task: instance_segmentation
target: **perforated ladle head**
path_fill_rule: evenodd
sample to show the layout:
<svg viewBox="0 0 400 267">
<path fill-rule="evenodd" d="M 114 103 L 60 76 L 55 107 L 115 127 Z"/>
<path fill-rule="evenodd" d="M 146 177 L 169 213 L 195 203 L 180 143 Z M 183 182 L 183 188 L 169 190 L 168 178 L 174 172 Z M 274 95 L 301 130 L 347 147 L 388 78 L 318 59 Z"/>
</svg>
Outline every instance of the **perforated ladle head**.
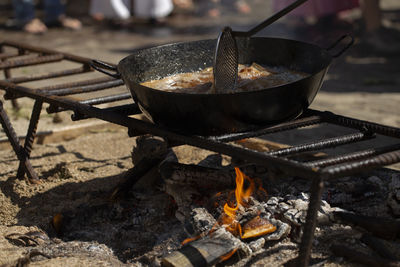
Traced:
<svg viewBox="0 0 400 267">
<path fill-rule="evenodd" d="M 233 35 L 231 27 L 225 27 L 220 34 L 218 38 L 214 60 L 214 66 L 213 70 L 214 80 L 214 87 L 217 92 L 228 91 L 234 89 L 236 85 L 238 74 L 238 51 L 236 41 Z"/>
<path fill-rule="evenodd" d="M 309 0 L 297 0 L 288 6 L 256 26 L 247 32 L 240 32 L 234 31 L 229 27 L 225 27 L 220 34 L 217 40 L 217 44 L 215 52 L 213 73 L 214 75 L 214 89 L 216 93 L 225 93 L 234 90 L 236 85 L 238 72 L 238 50 L 235 37 L 250 37 L 299 6 Z"/>
</svg>

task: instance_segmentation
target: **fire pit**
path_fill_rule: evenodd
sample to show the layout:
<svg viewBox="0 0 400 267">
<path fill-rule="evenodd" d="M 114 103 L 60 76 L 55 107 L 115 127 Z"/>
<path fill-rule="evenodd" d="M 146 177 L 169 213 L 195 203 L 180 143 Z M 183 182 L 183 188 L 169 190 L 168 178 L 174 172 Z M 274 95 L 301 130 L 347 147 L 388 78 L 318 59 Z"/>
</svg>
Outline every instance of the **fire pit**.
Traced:
<svg viewBox="0 0 400 267">
<path fill-rule="evenodd" d="M 267 189 L 269 198 L 260 199 L 245 197 L 246 202 L 252 202 L 257 212 L 244 211 L 240 216 L 229 220 L 239 222 L 240 228 L 236 227 L 234 231 L 236 237 L 222 226 L 211 231 L 215 219 L 220 217 L 207 210 L 193 209 L 191 226 L 194 238 L 197 234 L 203 237 L 190 243 L 180 250 L 176 246 L 177 254 L 165 255 L 164 264 L 174 264 L 175 259 L 181 255 L 198 255 L 199 249 L 203 247 L 211 248 L 209 241 L 217 235 L 223 240 L 230 240 L 231 245 L 210 258 L 201 256 L 202 263 L 212 264 L 220 261 L 232 253 L 243 255 L 263 246 L 274 233 L 279 233 L 278 238 L 282 238 L 288 233 L 286 220 L 274 217 L 282 216 L 292 219 L 291 227 L 296 226 L 301 240 L 297 265 L 308 266 L 311 247 L 319 213 L 324 184 L 328 182 L 330 193 L 333 189 L 336 179 L 399 162 L 400 158 L 399 129 L 337 115 L 332 113 L 313 110 L 308 110 L 298 119 L 263 128 L 249 132 L 207 137 L 183 135 L 130 116 L 141 112 L 134 102 L 127 105 L 119 104 L 121 100 L 130 99 L 130 93 L 115 95 L 108 89 L 124 84 L 120 79 L 106 78 L 90 79 L 85 81 L 56 85 L 51 84 L 43 88 L 34 89 L 18 84 L 30 81 L 41 81 L 52 78 L 68 76 L 90 72 L 89 59 L 46 49 L 33 47 L 12 42 L 5 42 L 0 45 L 2 50 L 0 68 L 6 71 L 6 79 L 0 81 L 0 89 L 5 90 L 7 99 L 16 99 L 23 96 L 33 98 L 35 102 L 25 144 L 21 146 L 1 103 L 1 123 L 20 162 L 18 177 L 22 178 L 26 174 L 31 182 L 40 182 L 29 160 L 41 108 L 43 103 L 50 103 L 49 112 L 57 112 L 70 109 L 74 112 L 73 120 L 80 120 L 92 117 L 117 124 L 126 127 L 131 137 L 147 134 L 163 137 L 160 150 L 152 150 L 156 157 L 138 158 L 134 169 L 128 171 L 127 176 L 131 178 L 115 192 L 123 192 L 123 188 L 141 182 L 141 178 L 156 166 L 162 168 L 165 182 L 175 177 L 181 167 L 187 172 L 193 167 L 182 166 L 165 160 L 168 155 L 168 149 L 183 145 L 190 145 L 228 156 L 240 165 L 248 165 L 256 170 L 262 168 L 275 177 L 289 176 L 296 177 L 292 183 L 302 179 L 309 181 L 307 194 L 291 199 L 278 195 L 276 191 Z M 333 125 L 348 128 L 349 134 L 315 140 L 302 144 L 265 151 L 253 143 L 240 141 L 279 132 L 283 133 L 295 129 L 319 125 Z M 17 67 L 38 65 L 58 61 L 69 61 L 81 64 L 78 68 L 28 76 L 11 77 L 9 70 Z M 54 222 L 57 229 L 59 221 L 63 222 L 64 231 L 72 238 L 75 231 L 68 222 L 72 221 L 76 212 L 71 211 L 55 217 Z M 337 154 L 327 154 L 325 150 L 362 142 L 367 148 Z M 260 237 L 247 243 L 243 241 L 249 232 L 272 231 L 273 227 L 277 228 L 273 233 Z M 371 147 L 369 141 L 385 136 L 394 140 L 390 145 Z M 234 188 L 232 166 L 230 170 L 218 171 L 230 181 L 213 180 Z M 104 93 L 102 97 L 77 99 L 71 97 L 94 91 Z M 324 153 L 323 158 L 304 157 L 305 152 L 314 154 Z M 333 211 L 323 202 L 327 217 L 333 216 Z M 241 209 L 234 200 L 227 209 Z M 169 197 L 161 195 L 159 202 L 170 203 Z M 151 237 L 142 239 L 151 246 L 155 242 Z M 151 212 L 135 215 L 144 218 L 154 214 Z M 184 206 L 178 205 L 177 209 L 187 216 Z M 114 208 L 117 215 L 125 208 L 123 206 Z M 109 210 L 109 205 L 99 206 L 97 210 Z M 257 172 L 242 171 L 251 178 Z M 165 190 L 173 196 L 172 186 Z M 105 103 L 112 104 L 107 107 L 97 106 Z M 393 191 L 397 190 L 394 178 Z M 166 215 L 171 206 L 167 204 Z M 392 193 L 395 201 L 396 193 Z M 227 224 L 220 221 L 219 225 Z M 173 200 L 178 202 L 178 196 Z M 195 219 L 201 217 L 210 219 Z M 134 251 L 132 255 L 141 252 Z M 196 169 L 193 174 L 200 172 Z M 203 220 L 207 225 L 202 225 Z"/>
</svg>

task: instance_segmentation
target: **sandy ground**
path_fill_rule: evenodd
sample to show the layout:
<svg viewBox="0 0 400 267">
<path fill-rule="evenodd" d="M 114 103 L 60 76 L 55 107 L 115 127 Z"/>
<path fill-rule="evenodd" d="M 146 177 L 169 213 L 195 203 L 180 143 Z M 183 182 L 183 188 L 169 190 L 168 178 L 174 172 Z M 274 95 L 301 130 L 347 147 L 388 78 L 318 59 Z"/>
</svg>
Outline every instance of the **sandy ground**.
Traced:
<svg viewBox="0 0 400 267">
<path fill-rule="evenodd" d="M 15 179 L 18 162 L 13 151 L 6 147 L 0 151 L 0 233 L 0 263 L 11 263 L 21 257 L 26 252 L 25 248 L 13 245 L 4 238 L 8 234 L 17 232 L 24 233 L 41 229 L 48 230 L 50 218 L 67 206 L 73 208 L 86 201 L 91 201 L 84 195 L 88 192 L 98 192 L 100 198 L 106 198 L 120 180 L 120 175 L 132 166 L 130 155 L 134 140 L 128 137 L 125 129 L 105 126 L 100 130 L 92 130 L 73 140 L 39 145 L 35 145 L 32 155 L 32 163 L 35 169 L 44 180 L 41 185 L 31 185 L 26 182 Z M 358 40 L 356 45 L 340 57 L 334 60 L 321 90 L 312 104 L 311 108 L 330 111 L 340 114 L 400 128 L 400 75 L 400 54 L 388 56 L 366 50 Z M 40 36 L 29 35 L 19 32 L 0 28 L 0 40 L 10 40 L 22 42 L 37 46 L 42 46 L 91 58 L 95 58 L 116 63 L 137 48 L 147 47 L 170 42 L 215 38 L 221 26 L 234 21 L 238 27 L 244 28 L 262 19 L 262 12 L 258 11 L 256 15 L 238 19 L 233 17 L 210 20 L 202 18 L 173 18 L 170 27 L 151 28 L 138 24 L 128 29 L 116 30 L 86 24 L 83 30 L 75 32 L 52 28 L 47 34 Z M 343 32 L 335 30 L 326 32 L 326 38 L 321 34 L 300 37 L 325 47 Z M 61 124 L 53 124 L 51 116 L 42 115 L 39 131 L 45 131 L 51 128 L 58 128 L 73 124 L 65 114 Z M 293 37 L 293 31 L 283 24 L 266 29 L 262 34 L 286 37 Z M 24 135 L 28 115 L 20 116 L 12 116 L 19 135 Z M 69 258 L 64 263 L 79 266 L 84 262 L 91 265 L 103 265 L 98 259 L 91 258 L 76 262 Z M 196 161 L 202 153 L 195 149 L 188 149 L 184 151 L 187 161 Z M 56 170 L 66 165 L 71 175 L 65 178 Z M 111 255 L 104 265 L 115 265 L 119 261 Z M 58 266 L 57 261 L 42 262 L 42 266 Z M 21 100 L 22 104 L 28 106 L 32 105 L 29 100 Z M 392 1 L 386 1 L 387 8 L 393 8 Z M 6 103 L 7 110 L 11 112 L 10 103 Z"/>
</svg>

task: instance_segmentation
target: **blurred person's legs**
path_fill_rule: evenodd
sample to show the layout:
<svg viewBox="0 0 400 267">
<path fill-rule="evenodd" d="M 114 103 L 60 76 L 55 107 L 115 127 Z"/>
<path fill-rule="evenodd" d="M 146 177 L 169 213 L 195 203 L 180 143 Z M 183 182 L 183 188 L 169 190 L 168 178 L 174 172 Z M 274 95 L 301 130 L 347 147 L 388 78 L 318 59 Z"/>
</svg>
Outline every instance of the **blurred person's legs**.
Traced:
<svg viewBox="0 0 400 267">
<path fill-rule="evenodd" d="M 35 14 L 33 0 L 13 0 L 13 5 L 16 18 L 19 23 L 21 23 L 25 24 L 34 19 L 35 18 Z"/>
<path fill-rule="evenodd" d="M 378 30 L 381 26 L 382 17 L 380 8 L 379 4 L 380 0 L 363 0 L 362 3 L 362 10 L 365 23 L 365 28 L 366 32 L 372 32 Z"/>
<path fill-rule="evenodd" d="M 169 15 L 170 15 L 173 10 L 173 4 L 172 0 L 135 0 L 134 3 L 134 15 L 140 18 L 150 19 L 149 20 L 154 23 L 163 23 L 165 18 Z"/>
<path fill-rule="evenodd" d="M 90 15 L 96 20 L 100 21 L 104 19 L 118 19 L 125 20 L 129 18 L 131 14 L 130 13 L 130 1 L 125 0 L 92 0 L 90 7 Z"/>
<path fill-rule="evenodd" d="M 44 0 L 44 5 L 46 14 L 45 15 L 45 20 L 46 24 L 50 25 L 61 26 L 69 29 L 76 30 L 81 29 L 82 25 L 80 21 L 76 19 L 68 17 L 65 14 L 65 7 L 64 3 L 61 2 L 61 0 Z"/>
<path fill-rule="evenodd" d="M 65 14 L 65 8 L 64 4 L 62 4 L 60 0 L 44 0 L 45 16 L 45 22 L 50 24 L 58 21 L 61 16 Z"/>
<path fill-rule="evenodd" d="M 41 33 L 46 32 L 47 28 L 39 19 L 35 18 L 35 13 L 33 0 L 13 0 L 12 2 L 13 4 L 15 15 L 17 22 L 18 26 L 19 26 L 25 31 L 31 33 Z"/>
</svg>

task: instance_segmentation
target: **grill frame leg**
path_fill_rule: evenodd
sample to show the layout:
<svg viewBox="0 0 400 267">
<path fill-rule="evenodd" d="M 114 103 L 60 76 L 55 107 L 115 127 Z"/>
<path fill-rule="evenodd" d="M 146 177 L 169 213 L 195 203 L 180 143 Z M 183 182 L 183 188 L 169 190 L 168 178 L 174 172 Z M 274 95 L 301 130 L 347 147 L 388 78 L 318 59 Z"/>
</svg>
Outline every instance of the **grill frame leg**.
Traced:
<svg viewBox="0 0 400 267">
<path fill-rule="evenodd" d="M 310 190 L 310 198 L 307 212 L 306 221 L 304 227 L 301 243 L 300 245 L 298 258 L 296 260 L 296 266 L 303 266 L 301 267 L 309 266 L 310 257 L 311 253 L 312 245 L 314 239 L 314 235 L 317 222 L 317 217 L 318 211 L 321 205 L 322 194 L 324 187 L 324 183 L 322 178 L 314 178 L 311 185 Z"/>
<path fill-rule="evenodd" d="M 26 173 L 28 177 L 30 182 L 35 183 L 40 183 L 40 181 L 30 162 L 25 150 L 20 144 L 19 139 L 15 131 L 3 106 L 3 102 L 4 101 L 0 100 L 0 122 L 16 155 L 20 162 L 20 164 Z"/>
<path fill-rule="evenodd" d="M 24 177 L 25 171 L 24 164 L 26 160 L 29 160 L 33 145 L 36 134 L 38 124 L 43 104 L 43 101 L 39 100 L 36 100 L 33 107 L 29 125 L 25 140 L 24 146 L 25 158 L 24 160 L 20 162 L 17 173 L 17 178 L 21 179 Z"/>
</svg>

